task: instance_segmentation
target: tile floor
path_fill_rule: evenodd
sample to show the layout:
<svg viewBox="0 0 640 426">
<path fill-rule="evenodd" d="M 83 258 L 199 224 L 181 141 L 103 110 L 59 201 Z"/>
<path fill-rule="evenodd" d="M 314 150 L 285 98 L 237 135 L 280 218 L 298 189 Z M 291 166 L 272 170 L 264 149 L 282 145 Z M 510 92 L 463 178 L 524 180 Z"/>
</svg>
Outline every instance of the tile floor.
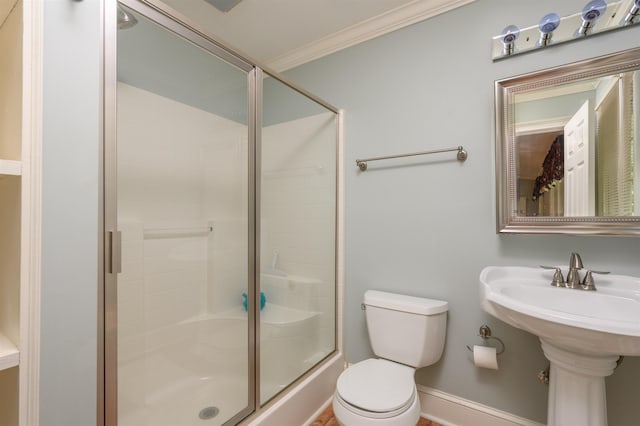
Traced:
<svg viewBox="0 0 640 426">
<path fill-rule="evenodd" d="M 311 423 L 311 426 L 338 426 L 338 422 L 335 418 L 331 405 L 329 405 L 318 417 L 315 421 Z M 423 418 L 420 419 L 416 426 L 442 426 L 442 425 Z"/>
</svg>

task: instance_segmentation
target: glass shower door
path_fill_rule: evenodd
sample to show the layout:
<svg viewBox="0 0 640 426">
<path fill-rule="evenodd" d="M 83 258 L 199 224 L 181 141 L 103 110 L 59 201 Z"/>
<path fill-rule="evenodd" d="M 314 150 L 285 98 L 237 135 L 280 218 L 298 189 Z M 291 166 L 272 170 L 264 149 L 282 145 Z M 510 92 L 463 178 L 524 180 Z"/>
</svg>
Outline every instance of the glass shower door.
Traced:
<svg viewBox="0 0 640 426">
<path fill-rule="evenodd" d="M 117 278 L 117 422 L 119 426 L 221 425 L 229 421 L 233 423 L 253 410 L 252 315 L 246 310 L 253 278 L 252 227 L 249 168 L 251 157 L 248 120 L 249 67 L 242 68 L 213 54 L 203 39 L 158 14 L 149 19 L 151 11 L 142 8 L 145 14 L 120 6 L 119 15 L 128 14 L 137 24 L 122 25 L 117 37 L 117 225 L 121 232 L 122 271 Z"/>
<path fill-rule="evenodd" d="M 275 78 L 266 78 L 263 82 L 260 191 L 260 297 L 262 304 L 260 315 L 260 404 L 266 402 L 336 350 L 336 265 L 337 155 L 338 115 L 333 111 Z"/>
</svg>

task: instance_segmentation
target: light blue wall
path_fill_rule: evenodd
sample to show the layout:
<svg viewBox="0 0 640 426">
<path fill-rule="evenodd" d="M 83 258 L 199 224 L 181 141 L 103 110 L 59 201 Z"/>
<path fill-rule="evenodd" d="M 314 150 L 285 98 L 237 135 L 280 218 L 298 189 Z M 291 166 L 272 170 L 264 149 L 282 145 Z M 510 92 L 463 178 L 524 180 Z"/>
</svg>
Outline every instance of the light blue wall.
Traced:
<svg viewBox="0 0 640 426">
<path fill-rule="evenodd" d="M 481 0 L 448 13 L 320 59 L 285 73 L 296 83 L 345 110 L 346 248 L 346 353 L 351 363 L 372 355 L 360 306 L 365 289 L 373 288 L 447 300 L 450 304 L 447 343 L 442 361 L 417 372 L 418 383 L 541 422 L 546 418 L 547 388 L 536 381 L 536 373 L 547 365 L 535 336 L 516 330 L 485 314 L 480 307 L 477 281 L 480 270 L 487 265 L 529 265 L 567 263 L 570 251 L 578 251 L 588 266 L 640 276 L 640 239 L 634 238 L 554 236 L 500 236 L 495 231 L 493 84 L 495 80 L 640 45 L 640 26 L 493 63 L 490 58 L 492 37 L 508 24 L 534 25 L 541 16 L 552 11 L 566 16 L 582 9 L 584 0 L 549 1 Z M 640 385 L 640 358 L 627 358 L 607 383 L 609 424 L 617 426 L 637 425 L 640 409 L 637 402 Z M 486 322 L 507 346 L 498 371 L 476 369 L 465 346 L 479 342 L 478 327 Z M 470 152 L 468 160 L 460 165 L 453 154 L 391 161 L 371 165 L 367 173 L 359 173 L 354 161 L 358 158 L 441 148 L 462 145 Z"/>
<path fill-rule="evenodd" d="M 100 1 L 46 0 L 44 4 L 44 62 L 42 236 L 42 257 L 40 403 L 40 426 L 90 426 L 96 423 L 97 333 L 98 227 L 100 104 Z"/>
</svg>

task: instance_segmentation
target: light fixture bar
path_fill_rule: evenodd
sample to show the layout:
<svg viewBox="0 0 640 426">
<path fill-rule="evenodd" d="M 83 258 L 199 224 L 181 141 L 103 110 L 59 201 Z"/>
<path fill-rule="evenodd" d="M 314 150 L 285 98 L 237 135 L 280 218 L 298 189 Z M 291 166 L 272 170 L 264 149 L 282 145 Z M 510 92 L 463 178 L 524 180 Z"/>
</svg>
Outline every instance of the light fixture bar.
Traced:
<svg viewBox="0 0 640 426">
<path fill-rule="evenodd" d="M 609 31 L 632 27 L 640 22 L 640 0 L 618 0 L 605 2 L 604 0 L 592 0 L 586 4 L 580 12 L 557 19 L 551 14 L 546 15 L 541 18 L 538 24 L 520 29 L 518 39 L 510 42 L 505 38 L 508 34 L 506 30 L 509 26 L 500 34 L 492 38 L 492 57 L 494 61 L 556 45 L 589 37 Z"/>
<path fill-rule="evenodd" d="M 242 0 L 205 0 L 205 1 L 213 6 L 217 9 L 224 13 L 228 12 L 238 4 Z"/>
</svg>

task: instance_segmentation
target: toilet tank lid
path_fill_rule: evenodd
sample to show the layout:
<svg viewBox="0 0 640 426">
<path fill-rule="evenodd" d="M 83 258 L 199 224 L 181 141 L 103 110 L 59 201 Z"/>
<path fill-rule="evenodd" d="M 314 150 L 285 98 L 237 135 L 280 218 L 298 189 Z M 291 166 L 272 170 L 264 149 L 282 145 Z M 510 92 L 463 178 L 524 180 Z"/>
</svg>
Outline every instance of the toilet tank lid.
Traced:
<svg viewBox="0 0 640 426">
<path fill-rule="evenodd" d="M 372 290 L 366 290 L 364 297 L 364 304 L 368 306 L 372 306 L 423 315 L 433 315 L 448 311 L 448 302 L 444 301 L 398 294 Z"/>
</svg>

